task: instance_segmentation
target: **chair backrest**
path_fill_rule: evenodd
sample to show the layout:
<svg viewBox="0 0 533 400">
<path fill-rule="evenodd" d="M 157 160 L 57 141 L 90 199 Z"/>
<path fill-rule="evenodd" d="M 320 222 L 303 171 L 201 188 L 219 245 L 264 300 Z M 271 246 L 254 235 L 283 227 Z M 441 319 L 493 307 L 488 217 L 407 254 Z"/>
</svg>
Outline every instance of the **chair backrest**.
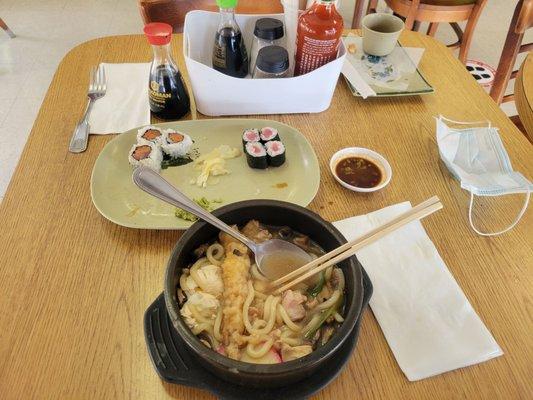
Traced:
<svg viewBox="0 0 533 400">
<path fill-rule="evenodd" d="M 522 43 L 525 31 L 533 26 L 533 0 L 519 0 L 516 6 L 515 10 L 508 32 L 490 93 L 491 97 L 499 104 L 503 102 L 514 100 L 514 94 L 505 95 L 509 80 L 516 77 L 518 71 L 513 71 L 518 52 L 519 53 L 529 51 L 533 48 L 533 43 L 525 44 Z"/>
<path fill-rule="evenodd" d="M 141 15 L 145 24 L 152 22 L 164 22 L 170 24 L 173 28 L 173 32 L 182 32 L 186 13 L 193 10 L 219 11 L 214 0 L 139 0 L 139 4 Z M 282 13 L 283 9 L 280 0 L 239 0 L 236 10 L 237 13 L 246 14 L 269 14 Z"/>
<path fill-rule="evenodd" d="M 460 2 L 456 5 L 440 5 L 437 3 L 429 2 L 427 3 L 422 0 L 385 0 L 386 4 L 397 14 L 405 18 L 405 25 L 407 30 L 413 30 L 414 21 L 434 23 L 446 22 L 450 23 L 463 21 L 469 19 L 474 8 L 481 5 L 483 7 L 486 0 L 477 0 L 470 3 L 462 4 Z"/>
<path fill-rule="evenodd" d="M 515 29 L 515 33 L 519 34 L 523 34 L 525 31 L 533 26 L 533 0 L 524 0 L 519 14 L 517 23 Z"/>
</svg>

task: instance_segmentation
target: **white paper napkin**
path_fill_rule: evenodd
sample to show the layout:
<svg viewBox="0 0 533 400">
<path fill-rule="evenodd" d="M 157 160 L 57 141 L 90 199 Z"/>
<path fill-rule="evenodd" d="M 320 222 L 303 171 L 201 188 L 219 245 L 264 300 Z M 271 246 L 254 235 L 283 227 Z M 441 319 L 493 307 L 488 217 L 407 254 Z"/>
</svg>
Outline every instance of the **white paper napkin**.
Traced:
<svg viewBox="0 0 533 400">
<path fill-rule="evenodd" d="M 504 354 L 472 307 L 448 269 L 419 221 L 414 221 L 358 252 L 357 256 L 372 280 L 374 292 L 369 304 L 400 367 L 411 382 L 485 361 Z M 388 221 L 411 208 L 410 202 L 403 202 L 366 215 L 354 217 L 333 223 L 349 241 Z"/>
<path fill-rule="evenodd" d="M 363 78 L 354 66 L 353 64 L 348 61 L 348 57 L 347 56 L 343 64 L 341 72 L 348 80 L 361 96 L 365 100 L 367 97 L 376 96 L 376 93 L 371 87 Z"/>
<path fill-rule="evenodd" d="M 150 111 L 148 97 L 148 87 L 150 63 L 131 63 L 117 64 L 103 63 L 105 70 L 107 87 L 105 96 L 95 102 L 89 118 L 90 134 L 105 134 L 120 133 L 139 126 L 150 124 Z"/>
</svg>

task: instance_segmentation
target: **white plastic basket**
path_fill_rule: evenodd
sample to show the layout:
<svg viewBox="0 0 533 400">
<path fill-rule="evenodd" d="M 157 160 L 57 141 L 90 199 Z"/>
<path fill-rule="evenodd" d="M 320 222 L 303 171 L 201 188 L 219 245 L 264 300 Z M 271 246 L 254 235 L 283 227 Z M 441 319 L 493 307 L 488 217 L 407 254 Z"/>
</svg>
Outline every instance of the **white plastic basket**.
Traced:
<svg viewBox="0 0 533 400">
<path fill-rule="evenodd" d="M 311 113 L 322 112 L 329 107 L 346 54 L 345 46 L 341 43 L 337 59 L 307 74 L 296 77 L 276 79 L 243 79 L 230 77 L 213 69 L 211 59 L 215 36 L 220 18 L 218 13 L 203 11 L 192 11 L 186 14 L 184 28 L 183 43 L 184 55 L 197 109 L 201 113 L 209 116 L 266 114 Z M 243 33 L 247 50 L 250 50 L 255 22 L 260 17 L 270 17 L 283 20 L 283 13 L 274 15 L 236 15 L 236 19 Z"/>
</svg>

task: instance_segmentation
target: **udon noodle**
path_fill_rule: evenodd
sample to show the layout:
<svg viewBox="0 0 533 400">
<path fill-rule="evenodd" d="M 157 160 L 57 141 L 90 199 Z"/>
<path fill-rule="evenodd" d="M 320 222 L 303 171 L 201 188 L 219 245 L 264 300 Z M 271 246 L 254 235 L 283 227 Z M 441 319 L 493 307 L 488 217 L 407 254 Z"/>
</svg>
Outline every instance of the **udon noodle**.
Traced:
<svg viewBox="0 0 533 400">
<path fill-rule="evenodd" d="M 331 267 L 323 273 L 300 285 L 288 290 L 277 296 L 269 293 L 269 282 L 259 272 L 253 261 L 253 256 L 245 246 L 225 233 L 220 233 L 217 241 L 201 246 L 195 252 L 195 260 L 189 267 L 184 269 L 179 281 L 178 296 L 182 316 L 190 329 L 207 346 L 220 353 L 233 359 L 254 363 L 277 363 L 296 359 L 305 356 L 329 340 L 337 327 L 343 322 L 342 312 L 344 295 L 344 275 L 338 267 Z M 297 233 L 288 228 L 266 228 L 253 219 L 242 228 L 242 233 L 259 243 L 272 237 L 289 240 L 303 248 L 314 258 L 324 251 L 306 236 Z"/>
</svg>

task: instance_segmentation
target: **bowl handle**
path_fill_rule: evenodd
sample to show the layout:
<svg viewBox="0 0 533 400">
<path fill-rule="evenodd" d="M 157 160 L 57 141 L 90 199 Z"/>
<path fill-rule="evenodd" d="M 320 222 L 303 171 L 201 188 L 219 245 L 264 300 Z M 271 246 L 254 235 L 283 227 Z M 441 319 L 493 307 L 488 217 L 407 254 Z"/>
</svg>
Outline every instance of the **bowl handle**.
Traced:
<svg viewBox="0 0 533 400">
<path fill-rule="evenodd" d="M 363 310 L 368 304 L 372 296 L 373 292 L 373 286 L 371 281 L 368 275 L 364 269 L 365 268 L 361 267 L 362 272 L 363 290 L 364 291 L 362 304 L 361 315 L 363 311 Z"/>
<path fill-rule="evenodd" d="M 186 352 L 175 331 L 168 316 L 168 312 L 165 304 L 164 293 L 161 293 L 145 312 L 144 319 L 144 332 L 148 351 L 154 367 L 161 379 L 166 382 L 206 389 L 205 380 L 193 373 L 188 366 L 191 365 L 190 355 Z"/>
</svg>

